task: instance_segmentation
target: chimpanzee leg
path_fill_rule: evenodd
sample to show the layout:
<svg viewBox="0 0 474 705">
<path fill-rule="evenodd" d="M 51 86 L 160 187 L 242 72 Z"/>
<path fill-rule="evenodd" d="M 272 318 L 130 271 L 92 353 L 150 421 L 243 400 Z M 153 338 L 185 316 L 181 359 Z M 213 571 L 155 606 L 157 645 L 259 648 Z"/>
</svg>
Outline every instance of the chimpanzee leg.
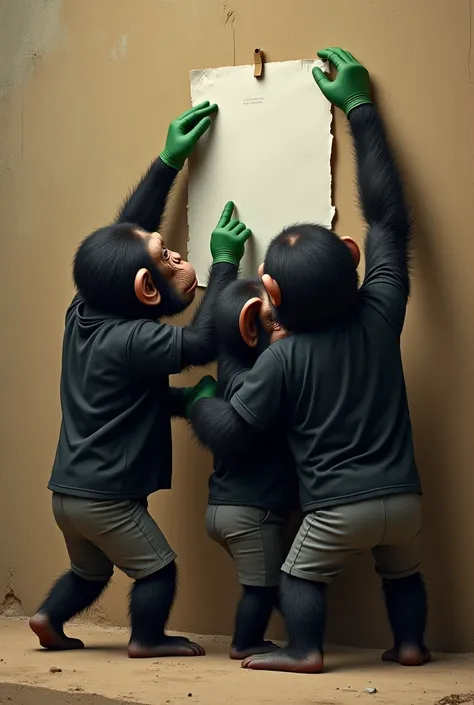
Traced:
<svg viewBox="0 0 474 705">
<path fill-rule="evenodd" d="M 419 666 L 431 660 L 431 652 L 425 647 L 424 639 L 427 617 L 427 593 L 421 573 L 418 572 L 408 577 L 393 579 L 384 579 L 382 583 L 386 604 L 387 611 L 394 638 L 394 647 L 383 654 L 382 660 L 396 662 L 406 666 Z"/>
<path fill-rule="evenodd" d="M 177 579 L 177 569 L 174 561 L 149 576 L 136 580 L 131 590 L 130 597 L 131 636 L 128 649 L 129 658 L 153 658 L 165 656 L 199 656 L 205 653 L 202 647 L 183 637 L 173 637 L 165 635 L 165 628 L 173 603 L 176 591 Z"/>
<path fill-rule="evenodd" d="M 270 652 L 278 647 L 270 641 L 265 641 L 264 637 L 277 599 L 278 587 L 249 586 L 244 585 L 242 595 L 237 609 L 234 633 L 229 658 L 241 660 L 251 655 Z"/>
<path fill-rule="evenodd" d="M 288 634 L 288 644 L 286 648 L 262 655 L 249 657 L 243 661 L 242 667 L 251 669 L 284 671 L 304 673 L 319 673 L 323 667 L 323 643 L 326 619 L 326 584 L 297 578 L 290 575 L 283 574 L 281 584 L 281 605 Z"/>
<path fill-rule="evenodd" d="M 431 655 L 424 642 L 427 617 L 427 594 L 423 578 L 419 570 L 421 551 L 420 545 L 421 523 L 421 500 L 418 494 L 399 494 L 383 498 L 386 518 L 386 526 L 383 545 L 379 545 L 372 550 L 375 559 L 376 569 L 382 579 L 382 583 L 388 615 L 394 639 L 394 647 L 382 655 L 383 661 L 393 661 L 406 666 L 419 666 L 430 660 Z"/>
<path fill-rule="evenodd" d="M 81 640 L 67 637 L 64 633 L 63 628 L 64 623 L 88 608 L 96 601 L 108 584 L 110 580 L 87 580 L 78 576 L 73 571 L 68 571 L 58 579 L 51 589 L 47 597 L 40 607 L 38 611 L 29 621 L 30 628 L 38 637 L 42 647 L 53 650 L 67 650 L 85 648 Z"/>
</svg>

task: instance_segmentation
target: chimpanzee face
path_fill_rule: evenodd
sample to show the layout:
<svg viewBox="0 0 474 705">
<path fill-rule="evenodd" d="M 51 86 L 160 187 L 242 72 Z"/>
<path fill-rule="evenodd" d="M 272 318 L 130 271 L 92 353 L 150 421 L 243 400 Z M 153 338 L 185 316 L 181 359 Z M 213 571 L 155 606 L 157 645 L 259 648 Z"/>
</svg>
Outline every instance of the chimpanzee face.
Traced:
<svg viewBox="0 0 474 705">
<path fill-rule="evenodd" d="M 151 258 L 153 267 L 140 269 L 135 276 L 134 290 L 136 296 L 141 303 L 148 307 L 153 307 L 160 315 L 169 316 L 175 315 L 186 309 L 194 299 L 197 286 L 196 272 L 192 266 L 182 258 L 180 254 L 166 247 L 162 237 L 158 232 L 150 233 L 138 230 L 136 234 L 142 239 Z"/>
<path fill-rule="evenodd" d="M 172 288 L 177 295 L 186 300 L 188 304 L 192 302 L 194 298 L 197 285 L 196 273 L 192 265 L 182 258 L 179 253 L 166 247 L 162 236 L 159 232 L 149 233 L 144 232 L 140 233 L 145 240 L 149 253 L 163 278 Z"/>
</svg>

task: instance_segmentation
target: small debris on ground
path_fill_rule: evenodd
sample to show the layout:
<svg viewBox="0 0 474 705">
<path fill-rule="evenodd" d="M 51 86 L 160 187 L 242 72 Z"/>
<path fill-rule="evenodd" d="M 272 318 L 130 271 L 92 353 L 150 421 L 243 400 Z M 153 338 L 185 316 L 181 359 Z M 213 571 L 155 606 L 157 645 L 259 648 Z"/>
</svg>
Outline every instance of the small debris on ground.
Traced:
<svg viewBox="0 0 474 705">
<path fill-rule="evenodd" d="M 50 673 L 62 673 L 62 669 L 55 666 L 53 666 L 49 669 Z"/>
<path fill-rule="evenodd" d="M 373 687 L 368 687 L 364 689 L 364 692 L 369 694 L 373 694 L 377 693 L 377 689 Z"/>
</svg>

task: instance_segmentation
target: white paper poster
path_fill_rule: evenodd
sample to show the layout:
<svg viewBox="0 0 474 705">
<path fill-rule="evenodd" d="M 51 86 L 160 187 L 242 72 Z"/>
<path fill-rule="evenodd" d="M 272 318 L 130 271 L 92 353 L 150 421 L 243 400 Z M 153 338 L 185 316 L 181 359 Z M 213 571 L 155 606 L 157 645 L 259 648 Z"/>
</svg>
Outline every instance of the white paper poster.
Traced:
<svg viewBox="0 0 474 705">
<path fill-rule="evenodd" d="M 253 65 L 190 71 L 192 104 L 196 105 L 206 100 L 218 104 L 219 110 L 211 128 L 200 141 L 190 162 L 188 205 L 189 240 L 188 257 L 196 269 L 200 286 L 205 285 L 211 260 L 209 245 L 210 236 L 227 201 L 235 201 L 236 216 L 252 230 L 253 236 L 247 243 L 241 272 L 245 276 L 254 276 L 269 242 L 285 226 L 299 222 L 312 222 L 331 228 L 334 211 L 331 198 L 331 108 L 314 81 L 311 73 L 314 66 L 327 67 L 319 60 L 299 60 L 265 64 L 264 77 L 257 80 L 253 75 Z"/>
</svg>

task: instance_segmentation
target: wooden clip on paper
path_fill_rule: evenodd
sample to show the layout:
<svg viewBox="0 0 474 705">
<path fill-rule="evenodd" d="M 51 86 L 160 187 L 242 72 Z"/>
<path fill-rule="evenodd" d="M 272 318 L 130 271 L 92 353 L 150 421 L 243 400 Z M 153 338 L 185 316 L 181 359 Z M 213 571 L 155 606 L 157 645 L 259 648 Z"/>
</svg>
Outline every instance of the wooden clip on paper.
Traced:
<svg viewBox="0 0 474 705">
<path fill-rule="evenodd" d="M 263 77 L 264 63 L 264 55 L 263 50 L 257 48 L 254 52 L 254 77 L 259 78 Z"/>
</svg>

